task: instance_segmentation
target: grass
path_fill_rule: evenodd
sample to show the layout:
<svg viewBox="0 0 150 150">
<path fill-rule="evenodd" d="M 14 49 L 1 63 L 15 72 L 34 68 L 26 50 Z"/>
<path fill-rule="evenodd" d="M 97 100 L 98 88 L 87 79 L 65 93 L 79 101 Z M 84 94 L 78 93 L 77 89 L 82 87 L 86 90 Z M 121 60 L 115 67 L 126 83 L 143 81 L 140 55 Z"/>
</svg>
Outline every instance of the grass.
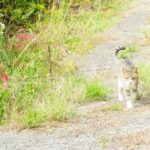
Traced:
<svg viewBox="0 0 150 150">
<path fill-rule="evenodd" d="M 142 95 L 144 94 L 148 95 L 150 94 L 149 89 L 150 91 L 150 64 L 146 64 L 141 62 L 141 63 L 138 64 L 138 68 L 139 76 L 142 86 L 141 84 L 141 91 Z M 143 32 L 145 39 L 142 46 L 149 46 L 150 44 L 150 28 L 145 28 Z M 148 19 L 148 24 L 150 24 L 150 19 Z"/>
<path fill-rule="evenodd" d="M 69 5 L 63 5 L 59 9 L 53 8 L 50 11 L 50 18 L 42 22 L 37 22 L 38 30 L 39 34 L 35 35 L 31 41 L 26 41 L 25 45 L 20 49 L 15 48 L 15 45 L 18 41 L 12 38 L 10 42 L 15 44 L 9 44 L 9 45 L 6 51 L 0 48 L 0 62 L 5 64 L 7 73 L 11 76 L 11 80 L 7 89 L 0 87 L 0 119 L 1 121 L 13 119 L 18 121 L 22 125 L 29 128 L 35 127 L 45 120 L 50 119 L 48 120 L 64 121 L 75 116 L 74 107 L 73 105 L 86 102 L 107 100 L 105 99 L 109 93 L 109 88 L 100 80 L 89 80 L 76 76 L 76 67 L 74 59 L 74 54 L 80 54 L 89 49 L 98 42 L 101 40 L 100 32 L 113 25 L 116 19 L 115 17 L 127 4 L 128 0 L 120 1 L 122 0 L 114 0 L 110 2 L 100 5 L 99 1 L 96 1 L 94 10 L 88 8 L 88 10 L 84 6 L 75 11 L 75 12 L 69 9 Z M 0 34 L 0 40 L 3 39 L 3 34 Z M 3 40 L 1 40 L 0 46 L 3 44 Z M 50 47 L 50 49 L 47 48 L 47 43 Z"/>
<path fill-rule="evenodd" d="M 63 77 L 59 77 L 56 79 L 51 80 L 44 78 L 43 81 L 38 79 L 29 81 L 24 83 L 19 88 L 12 80 L 12 87 L 14 83 L 14 87 L 10 89 L 6 89 L 2 90 L 0 95 L 3 100 L 3 104 L 1 100 L 2 108 L 1 112 L 2 119 L 5 111 L 5 118 L 13 118 L 17 120 L 22 126 L 30 128 L 38 126 L 39 124 L 47 119 L 59 121 L 65 121 L 72 118 L 76 116 L 73 105 L 77 103 L 83 103 L 91 101 L 106 100 L 107 94 L 108 96 L 109 91 L 105 84 L 101 82 L 95 80 L 89 81 L 83 78 L 68 76 L 68 78 Z M 20 85 L 20 83 L 17 84 Z M 8 100 L 9 97 L 9 102 Z"/>
<path fill-rule="evenodd" d="M 46 119 L 47 116 L 46 113 L 45 113 L 40 110 L 38 110 L 32 107 L 31 108 L 29 107 L 23 114 L 21 117 L 17 117 L 18 120 L 23 126 L 28 128 L 32 128 L 37 126 Z"/>
<path fill-rule="evenodd" d="M 84 97 L 85 97 L 84 99 L 92 101 L 97 101 L 95 100 L 99 101 L 103 101 L 107 99 L 106 98 L 109 92 L 109 87 L 108 87 L 103 83 L 100 81 L 94 80 L 96 81 L 88 81 L 85 85 L 85 90 Z"/>
<path fill-rule="evenodd" d="M 102 149 L 105 149 L 106 148 L 109 141 L 109 138 L 106 136 L 102 136 L 100 139 L 100 141 Z"/>
<path fill-rule="evenodd" d="M 110 87 L 106 86 L 106 84 L 100 80 L 96 79 L 90 79 L 78 78 L 77 81 L 77 89 L 81 89 L 79 91 L 80 93 L 78 98 L 77 99 L 78 102 L 81 103 L 89 102 L 98 101 L 105 101 L 107 97 L 110 92 Z"/>
<path fill-rule="evenodd" d="M 120 58 L 124 59 L 128 59 L 127 58 L 131 57 L 132 54 L 136 52 L 139 48 L 139 45 L 136 43 L 133 44 L 126 48 L 126 50 L 120 52 Z"/>
<path fill-rule="evenodd" d="M 144 39 L 144 44 L 142 45 L 147 46 L 149 46 L 150 44 L 150 28 L 146 29 L 144 29 L 143 34 L 144 32 L 145 41 Z M 150 23 L 149 22 L 149 24 L 150 24 Z"/>
<path fill-rule="evenodd" d="M 139 72 L 139 78 L 141 82 L 142 86 L 142 96 L 144 94 L 148 95 L 146 94 L 150 94 L 149 89 L 150 91 L 150 65 L 148 64 L 140 63 L 138 66 L 139 70 L 138 68 Z"/>
<path fill-rule="evenodd" d="M 53 14 L 48 22 L 48 26 L 44 21 L 42 27 L 42 31 L 44 26 L 44 29 L 46 24 L 46 29 L 42 34 L 39 39 L 39 42 L 43 45 L 42 43 L 48 39 L 52 44 L 53 49 L 54 47 L 55 53 L 55 57 L 57 57 L 62 51 L 66 51 L 70 53 L 73 52 L 82 53 L 86 50 L 91 48 L 92 47 L 97 43 L 100 41 L 101 37 L 99 33 L 114 24 L 116 20 L 115 16 L 123 9 L 128 1 L 126 0 L 123 2 L 119 0 L 112 0 L 114 1 L 108 3 L 104 3 L 102 7 L 100 2 L 96 1 L 96 6 L 94 10 L 90 9 L 87 12 L 87 9 L 84 9 L 84 6 L 75 13 L 70 12 L 68 9 L 62 7 L 61 9 L 57 10 L 53 9 L 51 14 Z"/>
<path fill-rule="evenodd" d="M 103 110 L 108 111 L 112 111 L 116 112 L 121 110 L 121 104 L 117 102 L 118 103 L 115 103 L 111 105 L 104 107 Z"/>
</svg>

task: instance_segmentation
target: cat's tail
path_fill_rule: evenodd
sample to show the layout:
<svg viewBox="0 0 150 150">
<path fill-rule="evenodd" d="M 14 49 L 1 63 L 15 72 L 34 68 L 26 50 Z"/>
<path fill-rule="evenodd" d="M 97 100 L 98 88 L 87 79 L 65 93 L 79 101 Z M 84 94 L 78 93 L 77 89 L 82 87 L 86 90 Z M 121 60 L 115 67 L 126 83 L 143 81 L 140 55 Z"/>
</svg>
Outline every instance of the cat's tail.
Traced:
<svg viewBox="0 0 150 150">
<path fill-rule="evenodd" d="M 127 48 L 124 46 L 119 46 L 121 47 L 117 47 L 115 50 L 114 57 L 116 62 L 120 61 L 119 60 L 119 56 L 118 55 L 121 50 L 125 50 Z"/>
<path fill-rule="evenodd" d="M 124 50 L 127 48 L 124 46 L 121 47 L 117 47 L 115 50 L 115 54 L 118 58 L 118 55 L 119 51 Z"/>
</svg>

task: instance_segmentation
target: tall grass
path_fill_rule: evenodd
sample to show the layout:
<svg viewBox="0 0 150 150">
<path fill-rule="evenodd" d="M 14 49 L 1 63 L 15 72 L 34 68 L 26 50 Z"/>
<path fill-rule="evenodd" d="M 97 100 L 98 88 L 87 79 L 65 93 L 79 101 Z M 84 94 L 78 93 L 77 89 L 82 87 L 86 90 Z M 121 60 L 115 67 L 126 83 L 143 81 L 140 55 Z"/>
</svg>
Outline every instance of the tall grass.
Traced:
<svg viewBox="0 0 150 150">
<path fill-rule="evenodd" d="M 98 1 L 94 9 L 95 10 L 88 8 L 89 9 L 82 7 L 80 8 L 74 12 L 69 9 L 70 4 L 63 6 L 59 9 L 55 10 L 55 6 L 51 11 L 52 14 L 50 18 L 47 22 L 43 22 L 42 29 L 42 31 L 44 26 L 44 29 L 46 24 L 46 29 L 40 37 L 39 41 L 43 42 L 48 39 L 52 44 L 52 47 L 53 45 L 55 51 L 55 55 L 59 55 L 58 53 L 62 53 L 60 55 L 65 52 L 69 53 L 74 52 L 82 53 L 84 51 L 91 48 L 94 44 L 100 41 L 100 32 L 114 24 L 115 18 L 114 16 L 119 13 L 123 6 L 126 4 L 127 0 L 123 2 L 119 0 L 114 0 L 110 2 L 105 1 L 104 4 Z M 47 24 L 48 21 L 48 26 Z"/>
<path fill-rule="evenodd" d="M 106 100 L 109 89 L 105 84 L 100 81 L 95 80 L 91 81 L 76 76 L 76 67 L 74 59 L 74 53 L 81 53 L 86 50 L 91 48 L 96 43 L 100 40 L 100 32 L 109 27 L 114 23 L 116 14 L 120 12 L 128 0 L 120 1 L 122 0 L 113 0 L 102 4 L 97 1 L 95 2 L 94 9 L 89 8 L 84 5 L 76 10 L 70 9 L 71 2 L 69 3 L 62 3 L 61 7 L 57 10 L 55 6 L 50 10 L 48 19 L 42 22 L 37 22 L 38 30 L 39 34 L 35 35 L 34 36 L 31 41 L 27 41 L 25 45 L 19 49 L 15 48 L 15 44 L 9 45 L 7 50 L 0 49 L 0 61 L 6 65 L 6 70 L 12 78 L 7 89 L 0 87 L 0 119 L 3 120 L 16 119 L 20 123 L 29 128 L 39 125 L 43 121 L 47 119 L 56 120 L 65 120 L 74 115 L 73 105 L 79 102 L 82 102 L 98 100 Z M 11 39 L 14 43 L 19 41 Z M 49 44 L 50 49 L 47 48 Z"/>
<path fill-rule="evenodd" d="M 149 89 L 150 91 L 150 65 L 148 64 L 141 63 L 138 65 L 139 71 L 139 77 L 142 83 L 143 87 L 144 88 L 143 93 L 150 94 Z"/>
<path fill-rule="evenodd" d="M 30 128 L 39 125 L 40 122 L 45 120 L 48 119 L 60 121 L 66 120 L 73 117 L 75 114 L 73 105 L 78 103 L 79 102 L 81 103 L 89 101 L 101 100 L 99 101 L 106 100 L 108 93 L 108 89 L 105 85 L 100 82 L 93 80 L 91 81 L 83 79 L 84 78 L 74 77 L 68 76 L 68 78 L 62 77 L 56 78 L 52 80 L 50 80 L 46 78 L 42 81 L 37 80 L 25 82 L 20 89 L 16 89 L 14 92 L 11 88 L 9 92 L 8 90 L 8 95 L 6 95 L 6 91 L 4 91 L 4 93 L 6 97 L 6 101 L 5 106 L 9 107 L 9 110 L 5 110 L 6 115 L 4 116 L 8 118 L 12 117 L 17 119 L 19 123 L 20 123 L 26 127 Z M 19 87 L 15 85 L 13 86 Z M 4 95 L 2 98 L 4 99 Z M 9 101 L 7 101 L 8 99 L 9 97 Z M 38 84 L 38 86 L 35 85 Z"/>
</svg>

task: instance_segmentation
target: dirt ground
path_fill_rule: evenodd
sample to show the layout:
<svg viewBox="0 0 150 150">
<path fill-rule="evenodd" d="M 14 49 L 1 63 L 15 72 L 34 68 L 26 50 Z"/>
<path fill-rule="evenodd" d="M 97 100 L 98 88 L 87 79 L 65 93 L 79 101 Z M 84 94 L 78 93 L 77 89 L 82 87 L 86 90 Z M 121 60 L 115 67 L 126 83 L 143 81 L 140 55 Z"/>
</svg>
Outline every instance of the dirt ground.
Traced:
<svg viewBox="0 0 150 150">
<path fill-rule="evenodd" d="M 113 104 L 117 99 L 115 93 L 105 102 L 96 102 L 91 104 L 87 104 L 80 107 L 75 110 L 78 112 L 79 116 L 76 118 L 67 122 L 57 123 L 52 123 L 50 127 L 43 125 L 41 128 L 29 130 L 29 129 L 22 130 L 18 132 L 10 127 L 9 126 L 10 130 L 7 130 L 0 128 L 0 150 L 150 150 L 150 99 L 148 98 L 138 101 L 136 107 L 131 110 L 126 110 L 122 105 L 120 111 L 111 111 L 104 109 Z M 95 49 L 79 59 L 78 62 L 79 74 L 89 76 L 96 75 L 102 72 L 107 79 L 109 84 L 110 82 L 113 87 L 114 91 L 116 91 L 116 80 L 115 67 L 112 56 L 114 48 L 121 45 L 128 45 L 137 42 L 142 43 L 144 38 L 142 30 L 148 27 L 147 21 L 150 16 L 150 0 L 138 0 L 138 2 L 132 4 L 128 10 L 118 19 L 118 23 L 113 27 L 103 33 L 105 39 L 102 44 L 98 45 Z M 150 63 L 150 46 L 149 45 L 143 47 L 137 52 L 133 58 L 133 61 L 137 62 L 142 61 Z"/>
</svg>

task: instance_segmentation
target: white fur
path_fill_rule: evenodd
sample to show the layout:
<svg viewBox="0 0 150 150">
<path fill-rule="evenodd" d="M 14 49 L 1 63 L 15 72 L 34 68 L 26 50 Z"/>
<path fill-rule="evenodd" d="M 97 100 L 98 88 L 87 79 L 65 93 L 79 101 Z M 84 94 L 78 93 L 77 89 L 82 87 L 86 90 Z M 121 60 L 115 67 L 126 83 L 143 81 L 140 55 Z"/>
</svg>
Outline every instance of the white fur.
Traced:
<svg viewBox="0 0 150 150">
<path fill-rule="evenodd" d="M 119 92 L 119 96 L 118 94 L 119 98 L 119 101 L 124 101 L 123 95 Z"/>
<path fill-rule="evenodd" d="M 119 78 L 118 79 L 118 93 L 119 101 L 124 101 L 124 98 L 122 92 L 122 84 Z"/>
<path fill-rule="evenodd" d="M 130 102 L 128 99 L 127 104 L 127 108 L 129 109 L 133 108 L 133 104 L 131 100 Z"/>
<path fill-rule="evenodd" d="M 127 79 L 129 80 L 126 80 L 127 85 L 131 84 L 132 83 L 132 79 Z"/>
</svg>

